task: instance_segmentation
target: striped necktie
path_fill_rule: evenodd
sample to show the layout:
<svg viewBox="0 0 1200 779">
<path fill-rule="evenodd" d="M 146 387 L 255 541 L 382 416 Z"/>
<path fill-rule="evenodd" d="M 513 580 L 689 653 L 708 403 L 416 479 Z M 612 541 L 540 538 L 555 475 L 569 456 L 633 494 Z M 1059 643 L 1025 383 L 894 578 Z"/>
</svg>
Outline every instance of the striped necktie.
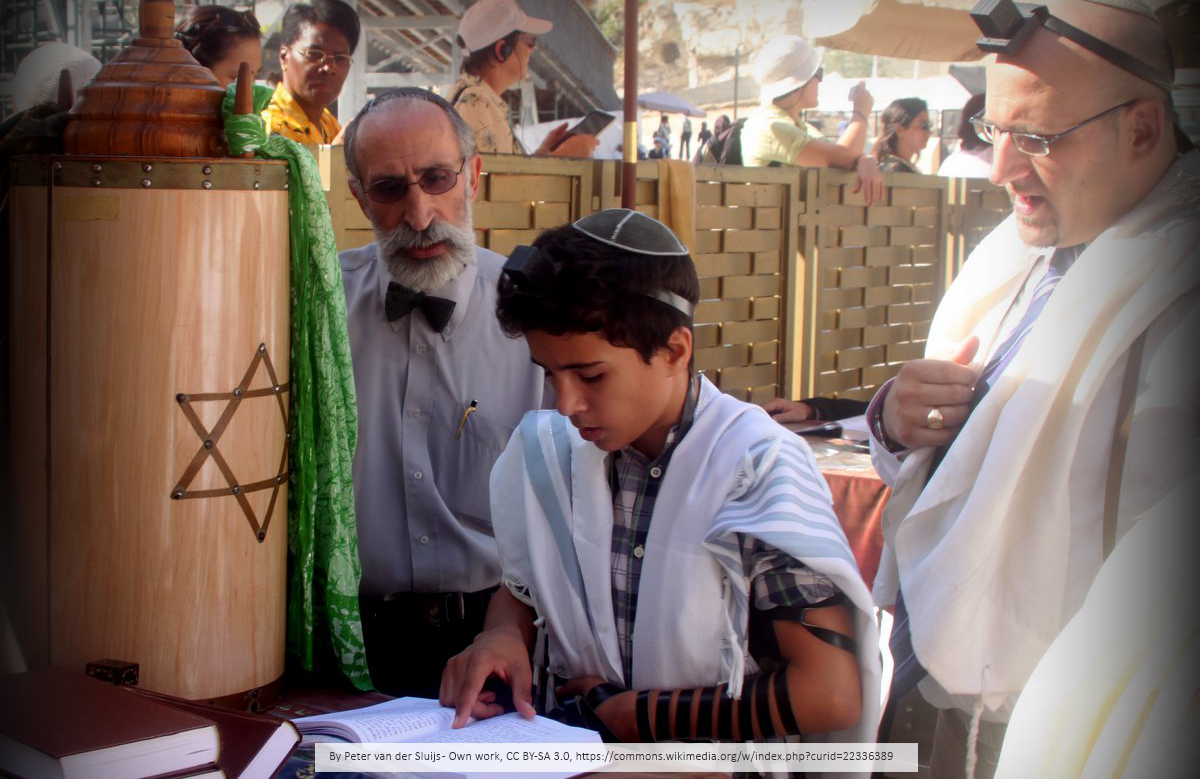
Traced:
<svg viewBox="0 0 1200 779">
<path fill-rule="evenodd" d="M 1008 365 L 1020 348 L 1059 282 L 1083 249 L 1082 245 L 1056 249 L 1045 273 L 1036 286 L 1025 313 L 980 373 L 970 406 L 972 411 L 987 393 L 995 379 Z M 926 674 L 916 657 L 912 642 L 908 612 L 901 591 L 898 595 L 889 645 L 894 662 L 892 682 L 888 703 L 882 718 L 879 733 L 880 740 L 887 740 L 894 718 L 897 704 Z M 929 471 L 930 477 L 948 449 L 942 446 L 935 455 Z"/>
<path fill-rule="evenodd" d="M 1082 249 L 1082 245 L 1056 249 L 1045 273 L 1036 286 L 1028 306 L 1020 321 L 994 353 L 979 375 L 971 403 L 972 410 L 985 397 L 995 379 L 1006 368 L 1020 348 L 1062 277 L 1073 263 Z"/>
</svg>

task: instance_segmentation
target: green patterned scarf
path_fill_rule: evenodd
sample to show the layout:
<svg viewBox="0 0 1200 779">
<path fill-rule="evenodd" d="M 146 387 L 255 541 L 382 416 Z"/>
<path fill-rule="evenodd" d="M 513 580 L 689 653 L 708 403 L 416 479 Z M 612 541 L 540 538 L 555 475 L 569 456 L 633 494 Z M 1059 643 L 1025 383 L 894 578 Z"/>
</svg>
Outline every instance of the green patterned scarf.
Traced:
<svg viewBox="0 0 1200 779">
<path fill-rule="evenodd" d="M 270 88 L 255 87 L 254 114 L 233 116 L 234 86 L 229 86 L 222 107 L 231 155 L 252 151 L 261 158 L 287 160 L 289 167 L 289 204 L 292 320 L 290 367 L 291 382 L 289 448 L 287 647 L 306 670 L 315 670 L 318 642 L 326 639 L 343 673 L 357 689 L 370 689 L 358 604 L 358 588 L 361 572 L 358 556 L 352 473 L 357 434 L 357 412 L 342 277 L 330 215 L 315 160 L 300 144 L 278 135 L 267 135 L 260 114 L 272 95 Z"/>
</svg>

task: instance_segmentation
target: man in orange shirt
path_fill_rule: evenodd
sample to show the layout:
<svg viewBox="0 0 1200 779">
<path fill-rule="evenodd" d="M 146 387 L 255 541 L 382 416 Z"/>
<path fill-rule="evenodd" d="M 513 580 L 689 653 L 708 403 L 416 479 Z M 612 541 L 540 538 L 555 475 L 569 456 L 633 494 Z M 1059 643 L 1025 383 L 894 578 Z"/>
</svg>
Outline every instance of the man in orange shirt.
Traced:
<svg viewBox="0 0 1200 779">
<path fill-rule="evenodd" d="M 332 143 L 342 128 L 327 107 L 337 100 L 348 73 L 360 34 L 360 26 L 356 11 L 341 0 L 314 0 L 313 4 L 297 3 L 289 7 L 282 20 L 282 42 L 279 55 L 282 79 L 262 116 L 269 132 L 279 134 L 302 143 Z"/>
</svg>

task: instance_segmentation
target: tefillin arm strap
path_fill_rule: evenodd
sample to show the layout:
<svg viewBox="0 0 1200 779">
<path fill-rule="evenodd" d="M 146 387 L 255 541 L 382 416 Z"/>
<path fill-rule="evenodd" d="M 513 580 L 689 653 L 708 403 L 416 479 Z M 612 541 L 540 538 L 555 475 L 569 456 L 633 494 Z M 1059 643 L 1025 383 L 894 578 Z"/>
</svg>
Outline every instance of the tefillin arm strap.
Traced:
<svg viewBox="0 0 1200 779">
<path fill-rule="evenodd" d="M 666 690 L 641 690 L 634 701 L 639 740 L 646 743 L 661 741 L 755 741 L 781 736 L 802 734 L 792 710 L 786 668 L 745 678 L 741 699 L 729 698 L 725 685 L 676 691 Z"/>
<path fill-rule="evenodd" d="M 640 741 L 681 740 L 747 741 L 802 734 L 791 705 L 787 676 L 788 665 L 774 671 L 745 677 L 741 699 L 728 698 L 725 685 L 677 691 L 641 690 L 635 701 L 635 714 Z M 763 613 L 771 619 L 792 621 L 802 625 L 817 638 L 854 655 L 857 648 L 855 640 L 838 632 L 812 624 L 805 619 L 805 610 L 841 605 L 846 602 L 845 595 L 839 594 L 803 608 L 775 607 Z"/>
</svg>

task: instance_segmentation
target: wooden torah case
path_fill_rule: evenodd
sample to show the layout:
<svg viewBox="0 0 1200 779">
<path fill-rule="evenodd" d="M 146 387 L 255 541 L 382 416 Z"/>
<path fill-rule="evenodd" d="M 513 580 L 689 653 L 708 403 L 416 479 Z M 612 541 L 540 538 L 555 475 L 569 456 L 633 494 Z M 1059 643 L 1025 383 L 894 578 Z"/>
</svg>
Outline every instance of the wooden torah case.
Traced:
<svg viewBox="0 0 1200 779">
<path fill-rule="evenodd" d="M 14 622 L 29 666 L 56 665 L 80 669 L 89 661 L 112 657 L 139 663 L 141 686 L 194 700 L 246 695 L 280 679 L 284 663 L 289 345 L 289 283 L 287 165 L 262 160 L 75 157 L 28 157 L 14 163 L 12 197 L 12 406 L 16 499 L 15 543 L 6 551 L 24 587 Z"/>
<path fill-rule="evenodd" d="M 139 10 L 140 37 L 101 69 L 93 81 L 80 91 L 64 135 L 65 150 L 72 155 L 131 155 L 189 157 L 217 157 L 227 155 L 219 107 L 224 93 L 213 74 L 194 59 L 173 36 L 175 10 L 173 0 L 142 0 Z"/>
</svg>

